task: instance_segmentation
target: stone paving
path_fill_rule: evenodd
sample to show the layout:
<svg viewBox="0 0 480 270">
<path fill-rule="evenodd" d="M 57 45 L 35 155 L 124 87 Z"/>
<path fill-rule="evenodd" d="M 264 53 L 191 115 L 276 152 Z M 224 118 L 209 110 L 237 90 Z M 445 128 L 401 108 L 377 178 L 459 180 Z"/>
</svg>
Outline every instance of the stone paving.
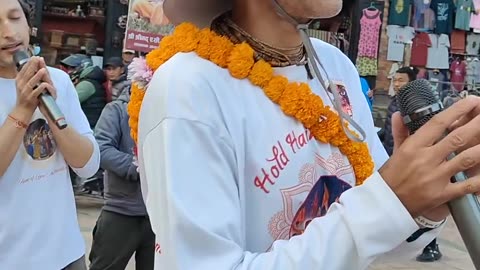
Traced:
<svg viewBox="0 0 480 270">
<path fill-rule="evenodd" d="M 417 263 L 414 259 L 408 260 L 403 260 L 390 256 L 385 256 L 377 260 L 369 269 L 372 270 L 411 270 L 415 269 L 430 270 L 475 270 L 475 269 L 470 259 L 456 227 L 453 221 L 449 220 L 445 229 L 439 239 L 440 248 L 444 256 L 441 261 L 433 263 Z M 87 249 L 87 258 L 88 256 L 92 240 L 91 233 L 97 219 L 102 204 L 102 200 L 83 197 L 77 197 L 78 216 L 82 232 L 86 241 Z M 135 270 L 134 262 L 130 262 L 126 270 Z"/>
</svg>

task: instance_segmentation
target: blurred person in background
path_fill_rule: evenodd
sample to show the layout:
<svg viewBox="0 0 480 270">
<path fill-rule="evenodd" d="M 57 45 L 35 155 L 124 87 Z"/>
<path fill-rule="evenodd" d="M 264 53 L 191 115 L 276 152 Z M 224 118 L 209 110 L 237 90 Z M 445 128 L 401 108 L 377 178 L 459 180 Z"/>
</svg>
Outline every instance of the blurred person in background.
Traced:
<svg viewBox="0 0 480 270">
<path fill-rule="evenodd" d="M 134 253 L 136 269 L 143 270 L 153 270 L 155 237 L 153 233 L 142 196 L 140 185 L 140 179 L 137 167 L 133 162 L 134 156 L 133 152 L 134 142 L 130 136 L 129 117 L 127 113 L 127 105 L 130 99 L 130 89 L 126 89 L 118 99 L 106 105 L 96 127 L 95 135 L 100 148 L 101 156 L 101 166 L 105 171 L 104 181 L 105 193 L 105 204 L 98 219 L 93 232 L 93 240 L 91 252 L 89 258 L 91 263 L 90 270 L 118 269 L 124 269 Z"/>
<path fill-rule="evenodd" d="M 371 111 L 373 111 L 373 94 L 374 94 L 369 85 L 366 79 L 362 77 L 360 77 L 362 91 L 367 101 Z"/>
<path fill-rule="evenodd" d="M 125 66 L 125 72 L 126 74 L 128 70 L 128 66 L 132 61 L 135 56 L 135 52 L 134 50 L 124 49 L 122 52 L 122 59 Z"/>
<path fill-rule="evenodd" d="M 103 84 L 106 80 L 105 75 L 102 69 L 97 66 L 94 66 L 90 64 L 85 64 L 81 69 L 77 70 L 78 74 L 78 82 L 75 87 L 77 91 L 82 108 L 89 122 L 91 128 L 94 129 L 101 114 L 106 104 L 106 91 Z"/>
<path fill-rule="evenodd" d="M 387 116 L 385 122 L 384 129 L 385 131 L 384 136 L 383 145 L 387 152 L 390 157 L 393 152 L 394 147 L 394 143 L 392 131 L 392 115 L 399 110 L 398 108 L 396 95 L 401 88 L 409 82 L 415 80 L 419 69 L 412 67 L 403 67 L 398 69 L 395 74 L 393 79 L 393 83 L 395 95 L 391 97 L 391 100 L 387 110 Z"/>
<path fill-rule="evenodd" d="M 111 57 L 105 62 L 104 68 L 108 82 L 108 91 L 111 95 L 107 101 L 113 101 L 117 99 L 125 90 L 130 88 L 131 82 L 127 80 L 127 76 L 125 70 L 125 65 L 122 58 L 118 57 Z"/>
</svg>

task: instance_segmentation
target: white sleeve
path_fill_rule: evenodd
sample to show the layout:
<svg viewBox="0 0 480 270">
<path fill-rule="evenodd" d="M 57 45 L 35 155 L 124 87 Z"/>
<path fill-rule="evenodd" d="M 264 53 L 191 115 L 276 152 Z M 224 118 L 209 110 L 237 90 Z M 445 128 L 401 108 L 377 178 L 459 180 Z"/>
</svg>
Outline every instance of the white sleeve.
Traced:
<svg viewBox="0 0 480 270">
<path fill-rule="evenodd" d="M 57 75 L 62 79 L 66 100 L 68 107 L 64 114 L 68 124 L 77 132 L 81 135 L 89 139 L 93 146 L 93 152 L 89 160 L 83 168 L 75 168 L 71 167 L 77 175 L 83 178 L 87 178 L 93 176 L 99 170 L 100 162 L 100 152 L 98 144 L 96 141 L 87 119 L 81 107 L 76 89 L 67 74 L 62 71 L 56 70 L 54 71 L 61 74 Z"/>
<path fill-rule="evenodd" d="M 167 118 L 146 134 L 140 149 L 143 171 L 148 188 L 148 194 L 145 199 L 157 243 L 156 269 L 181 270 L 215 270 L 284 270 L 322 269 L 350 270 L 365 269 L 377 256 L 392 250 L 406 240 L 418 227 L 404 207 L 377 172 L 371 176 L 364 185 L 350 189 L 341 196 L 339 202 L 332 205 L 324 217 L 314 219 L 303 234 L 287 240 L 276 241 L 269 252 L 254 253 L 248 250 L 245 243 L 245 233 L 249 226 L 244 217 L 239 197 L 239 180 L 236 171 L 236 156 L 230 138 L 212 127 L 202 122 L 175 118 Z"/>
</svg>

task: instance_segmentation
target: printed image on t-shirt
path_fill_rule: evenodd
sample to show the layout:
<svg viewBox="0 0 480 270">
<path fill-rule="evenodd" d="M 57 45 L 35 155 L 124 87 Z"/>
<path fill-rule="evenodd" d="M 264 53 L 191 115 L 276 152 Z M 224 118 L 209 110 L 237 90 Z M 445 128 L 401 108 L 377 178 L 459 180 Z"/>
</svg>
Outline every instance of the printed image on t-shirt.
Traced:
<svg viewBox="0 0 480 270">
<path fill-rule="evenodd" d="M 315 218 L 324 216 L 333 203 L 337 202 L 343 192 L 351 188 L 351 185 L 341 180 L 337 176 L 331 175 L 326 176 L 321 176 L 319 180 L 315 184 L 309 193 L 304 202 L 297 212 L 291 225 L 289 236 L 291 237 L 303 234 L 303 233 L 311 221 Z"/>
<path fill-rule="evenodd" d="M 24 136 L 23 142 L 26 151 L 29 156 L 34 160 L 45 160 L 53 156 L 56 150 L 56 145 L 53 139 L 53 135 L 49 126 L 45 119 L 37 119 L 30 124 Z"/>
<path fill-rule="evenodd" d="M 339 95 L 343 112 L 351 116 L 353 116 L 353 111 L 349 97 L 344 85 L 340 84 L 335 84 L 334 87 L 337 92 Z"/>
</svg>

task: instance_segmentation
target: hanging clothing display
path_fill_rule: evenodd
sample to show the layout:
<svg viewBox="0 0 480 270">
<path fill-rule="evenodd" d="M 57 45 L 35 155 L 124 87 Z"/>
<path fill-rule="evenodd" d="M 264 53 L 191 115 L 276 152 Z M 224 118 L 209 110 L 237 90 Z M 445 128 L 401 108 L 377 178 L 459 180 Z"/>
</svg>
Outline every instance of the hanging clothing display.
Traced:
<svg viewBox="0 0 480 270">
<path fill-rule="evenodd" d="M 474 12 L 471 13 L 470 22 L 470 28 L 473 28 L 474 32 L 479 31 L 480 29 L 480 13 L 478 14 Z M 479 10 L 480 8 L 480 0 L 473 0 L 474 10 Z"/>
<path fill-rule="evenodd" d="M 411 42 L 415 35 L 414 27 L 404 27 L 396 25 L 388 25 L 387 28 L 388 44 L 387 61 L 404 62 L 404 56 L 405 44 Z"/>
<path fill-rule="evenodd" d="M 457 0 L 456 4 L 455 25 L 455 29 L 458 29 L 468 31 L 470 30 L 470 22 L 472 11 L 473 13 L 475 9 L 474 7 L 473 0 Z"/>
<path fill-rule="evenodd" d="M 361 28 L 356 65 L 359 72 L 361 76 L 377 76 L 377 63 L 379 40 L 380 30 L 382 23 L 380 18 L 381 12 L 377 9 L 373 7 L 362 10 L 362 17 L 360 21 Z"/>
<path fill-rule="evenodd" d="M 432 0 L 430 7 L 434 12 L 436 21 L 435 25 L 434 32 L 438 34 L 450 34 L 453 28 L 453 21 L 455 5 L 452 0 Z"/>
<path fill-rule="evenodd" d="M 388 20 L 388 24 L 390 25 L 394 25 L 405 26 L 409 25 L 409 20 L 410 10 L 411 0 L 390 0 L 389 4 L 390 4 Z"/>
<path fill-rule="evenodd" d="M 444 34 L 436 35 L 438 34 L 429 34 L 430 39 L 432 46 L 428 48 L 428 52 L 427 63 L 426 67 L 432 69 L 449 69 L 449 53 L 448 49 L 450 46 L 449 37 Z"/>
<path fill-rule="evenodd" d="M 466 47 L 466 51 L 468 55 L 475 55 L 479 54 L 480 44 L 480 34 L 473 33 L 469 33 L 467 36 Z"/>
<path fill-rule="evenodd" d="M 412 22 L 412 26 L 418 31 L 430 31 L 434 29 L 435 19 L 435 15 L 432 9 L 430 9 L 430 0 L 414 0 L 413 5 L 414 9 Z"/>
<path fill-rule="evenodd" d="M 462 30 L 453 30 L 451 34 L 451 53 L 456 54 L 464 54 L 466 50 L 466 32 Z"/>
<path fill-rule="evenodd" d="M 469 90 L 473 84 L 478 83 L 480 82 L 480 61 L 478 57 L 467 57 L 466 62 L 466 83 L 470 86 Z"/>
<path fill-rule="evenodd" d="M 419 32 L 421 33 L 417 33 L 413 40 L 413 42 L 411 50 L 411 60 L 410 65 L 412 66 L 421 67 L 425 67 L 427 63 L 428 53 L 428 48 L 433 45 L 432 44 L 430 40 L 430 38 L 428 34 L 424 32 Z"/>
<path fill-rule="evenodd" d="M 466 74 L 466 66 L 465 62 L 457 58 L 452 63 L 450 69 L 450 81 L 453 83 L 452 86 L 454 89 L 460 92 L 464 89 L 465 78 Z"/>
<path fill-rule="evenodd" d="M 356 66 L 360 76 L 377 76 L 378 70 L 377 58 L 364 57 L 357 57 Z"/>
<path fill-rule="evenodd" d="M 443 91 L 444 93 L 445 87 L 443 83 L 441 82 L 445 82 L 447 78 L 447 76 L 439 70 L 437 69 L 433 69 L 435 70 L 428 70 L 427 75 L 427 79 L 431 82 L 432 90 L 437 94 L 440 96 L 444 96 Z"/>
<path fill-rule="evenodd" d="M 363 15 L 360 21 L 361 28 L 360 35 L 358 51 L 358 56 L 362 56 L 374 58 L 377 58 L 378 54 L 378 50 L 380 30 L 382 23 L 380 17 L 381 12 L 377 9 L 373 10 L 365 9 L 362 11 Z"/>
</svg>

